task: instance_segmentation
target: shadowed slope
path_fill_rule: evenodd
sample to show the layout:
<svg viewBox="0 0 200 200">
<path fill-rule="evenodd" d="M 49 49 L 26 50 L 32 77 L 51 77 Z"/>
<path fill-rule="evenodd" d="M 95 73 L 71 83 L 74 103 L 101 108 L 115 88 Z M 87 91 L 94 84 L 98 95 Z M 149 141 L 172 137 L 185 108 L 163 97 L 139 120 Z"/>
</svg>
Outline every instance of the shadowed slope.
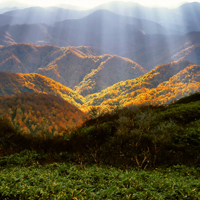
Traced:
<svg viewBox="0 0 200 200">
<path fill-rule="evenodd" d="M 130 79 L 133 79 L 145 73 L 145 71 L 141 66 L 129 59 L 124 58 L 117 56 L 112 56 L 106 55 L 104 56 L 108 58 L 103 62 L 102 62 L 98 68 L 94 70 L 86 76 L 84 78 L 75 88 L 75 90 L 79 93 L 84 96 L 94 93 L 99 92 L 104 89 L 118 82 Z"/>
<path fill-rule="evenodd" d="M 174 61 L 187 60 L 194 63 L 199 65 L 200 63 L 200 44 L 195 44 L 197 45 L 193 45 L 184 49 L 173 56 L 172 58 Z"/>
<path fill-rule="evenodd" d="M 125 80 L 135 78 L 145 73 L 144 69 L 136 63 L 129 59 L 123 58 L 118 56 L 106 55 L 100 55 L 100 50 L 90 47 L 68 47 L 62 48 L 49 45 L 43 46 L 28 44 L 18 44 L 7 47 L 0 48 L 0 71 L 12 72 L 19 73 L 38 73 L 53 79 L 54 80 L 61 83 L 66 86 L 72 88 L 72 89 L 85 79 L 86 76 L 94 74 L 93 70 L 101 71 L 101 76 L 103 77 L 110 73 L 110 77 L 107 77 L 105 81 L 105 85 L 99 87 L 101 90 L 108 86 L 112 85 L 120 80 Z M 97 76 L 95 79 L 94 76 L 92 78 L 93 82 L 99 81 Z M 96 89 L 98 88 L 93 88 L 91 92 L 100 91 Z M 89 84 L 81 83 L 85 85 L 84 87 L 91 87 Z M 115 73 L 112 73 L 114 69 Z"/>
</svg>

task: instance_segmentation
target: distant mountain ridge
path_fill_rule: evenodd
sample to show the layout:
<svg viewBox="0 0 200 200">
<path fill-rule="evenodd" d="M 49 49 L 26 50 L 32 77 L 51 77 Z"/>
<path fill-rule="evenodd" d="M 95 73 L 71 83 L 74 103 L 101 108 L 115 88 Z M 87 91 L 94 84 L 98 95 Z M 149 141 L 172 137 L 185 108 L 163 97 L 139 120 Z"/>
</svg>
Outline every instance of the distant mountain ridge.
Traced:
<svg viewBox="0 0 200 200">
<path fill-rule="evenodd" d="M 126 16 L 136 17 L 137 18 L 151 20 L 160 24 L 172 30 L 179 32 L 180 34 L 184 34 L 188 32 L 195 31 L 200 31 L 199 23 L 200 17 L 199 12 L 200 14 L 200 4 L 199 2 L 195 2 L 185 3 L 182 5 L 174 9 L 172 9 L 161 7 L 148 7 L 132 2 L 113 1 L 101 5 L 95 8 L 98 9 L 106 9 L 118 14 Z"/>
<path fill-rule="evenodd" d="M 173 60 L 174 58 L 174 61 L 187 60 L 189 61 L 197 64 L 200 65 L 200 43 L 198 44 L 196 44 L 188 47 L 179 52 L 172 57 Z"/>
<path fill-rule="evenodd" d="M 78 19 L 88 15 L 93 11 L 75 10 L 73 10 L 65 8 L 57 7 L 41 7 L 33 6 L 35 7 L 30 7 L 22 9 L 13 10 L 3 13 L 2 16 L 9 17 L 13 18 L 12 19 L 12 21 L 10 21 L 9 25 L 24 24 L 44 23 L 45 24 L 52 24 L 56 22 L 61 21 L 68 19 Z M 4 23 L 6 26 L 6 22 L 4 22 Z M 3 22 L 0 21 L 0 23 L 3 23 Z"/>
<path fill-rule="evenodd" d="M 53 45 L 62 47 L 71 46 L 91 46 L 91 48 L 98 49 L 98 54 L 114 54 L 131 59 L 132 60 L 140 65 L 146 70 L 151 70 L 157 65 L 169 63 L 174 61 L 173 56 L 179 52 L 192 45 L 197 45 L 200 41 L 199 36 L 200 32 L 190 32 L 184 35 L 168 35 L 168 29 L 155 22 L 125 16 L 121 16 L 106 10 L 99 10 L 83 18 L 79 19 L 68 20 L 57 22 L 53 25 L 39 24 L 25 24 L 0 26 L 0 45 L 8 46 L 19 43 L 30 43 L 40 45 Z"/>
<path fill-rule="evenodd" d="M 20 3 L 15 1 L 3 1 L 5 2 L 1 2 L 0 5 L 0 14 L 10 11 L 24 8 L 29 7 L 29 5 L 24 3 Z"/>
<path fill-rule="evenodd" d="M 101 10 L 106 10 L 111 11 L 119 15 L 133 17 L 142 20 L 149 20 L 163 26 L 167 29 L 165 33 L 171 34 L 175 33 L 180 34 L 184 34 L 193 31 L 200 31 L 199 22 L 200 17 L 199 13 L 200 9 L 200 5 L 198 2 L 194 2 L 186 3 L 182 5 L 175 9 L 164 8 L 160 7 L 149 7 L 143 6 L 137 3 L 132 2 L 112 1 L 87 10 L 81 10 L 78 6 L 65 5 L 61 5 L 49 7 L 31 7 L 24 5 L 13 3 L 9 3 L 14 6 L 11 7 L 16 7 L 16 10 L 12 10 L 7 12 L 1 13 L 5 16 L 0 19 L 0 25 L 4 25 L 8 24 L 11 25 L 28 23 L 26 24 L 37 23 L 41 23 L 52 24 L 56 22 L 71 19 L 79 19 L 83 17 L 87 16 L 96 11 Z M 5 17 L 12 17 L 12 20 L 6 20 Z M 8 3 L 6 5 L 2 5 L 2 7 L 6 6 L 10 4 Z M 17 9 L 19 8 L 25 8 L 23 9 Z"/>
</svg>

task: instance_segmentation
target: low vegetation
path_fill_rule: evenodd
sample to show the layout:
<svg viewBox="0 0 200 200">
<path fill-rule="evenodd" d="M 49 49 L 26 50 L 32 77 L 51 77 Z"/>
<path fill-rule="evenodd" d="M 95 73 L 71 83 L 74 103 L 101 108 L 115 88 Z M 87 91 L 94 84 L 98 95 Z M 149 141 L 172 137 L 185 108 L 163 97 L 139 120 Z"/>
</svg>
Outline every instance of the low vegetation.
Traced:
<svg viewBox="0 0 200 200">
<path fill-rule="evenodd" d="M 3 199 L 55 199 L 62 200 L 67 199 L 71 200 L 92 199 L 153 199 L 198 199 L 200 195 L 199 191 L 200 187 L 199 177 L 200 175 L 200 168 L 187 167 L 182 165 L 178 165 L 164 169 L 158 169 L 146 171 L 132 170 L 122 170 L 110 167 L 87 166 L 83 167 L 67 163 L 54 163 L 43 166 L 39 164 L 38 160 L 40 156 L 35 152 L 24 151 L 19 154 L 12 155 L 7 157 L 8 162 L 6 166 L 1 167 L 0 176 L 0 198 Z M 2 157 L 0 161 L 2 165 Z"/>
<path fill-rule="evenodd" d="M 181 99 L 169 105 L 150 105 L 132 106 L 120 109 L 117 105 L 112 111 L 105 113 L 100 113 L 96 110 L 92 109 L 91 114 L 91 118 L 84 122 L 81 127 L 74 129 L 71 133 L 65 132 L 63 135 L 49 136 L 47 131 L 39 135 L 24 134 L 18 130 L 15 130 L 7 118 L 0 118 L 0 164 L 1 168 L 0 177 L 0 194 L 2 199 L 104 199 L 199 199 L 200 195 L 200 184 L 198 180 L 200 173 L 200 94 L 197 93 Z"/>
</svg>

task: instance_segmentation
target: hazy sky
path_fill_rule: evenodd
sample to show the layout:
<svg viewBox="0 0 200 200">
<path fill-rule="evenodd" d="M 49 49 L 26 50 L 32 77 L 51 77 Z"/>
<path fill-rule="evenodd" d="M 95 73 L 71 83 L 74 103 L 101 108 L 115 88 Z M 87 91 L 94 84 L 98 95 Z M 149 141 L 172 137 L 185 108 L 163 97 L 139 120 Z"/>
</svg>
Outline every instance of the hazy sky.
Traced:
<svg viewBox="0 0 200 200">
<path fill-rule="evenodd" d="M 87 8 L 93 7 L 100 4 L 106 3 L 113 0 L 15 0 L 21 3 L 36 5 L 41 6 L 50 6 L 62 3 L 74 5 L 82 7 L 89 7 Z M 128 0 L 123 0 L 126 2 L 132 1 L 143 5 L 150 6 L 154 6 L 171 7 L 176 7 L 184 3 L 189 2 L 194 2 L 195 0 Z M 9 2 L 9 0 L 0 0 L 0 3 L 5 2 Z M 200 2 L 200 0 L 196 0 L 196 1 L 196 2 Z"/>
</svg>

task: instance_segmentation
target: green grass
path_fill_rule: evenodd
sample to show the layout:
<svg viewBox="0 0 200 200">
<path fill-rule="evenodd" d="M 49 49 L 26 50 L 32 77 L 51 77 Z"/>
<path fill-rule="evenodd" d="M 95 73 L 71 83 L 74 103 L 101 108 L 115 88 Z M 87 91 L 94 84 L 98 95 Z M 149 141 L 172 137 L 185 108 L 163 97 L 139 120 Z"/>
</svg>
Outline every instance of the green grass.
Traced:
<svg viewBox="0 0 200 200">
<path fill-rule="evenodd" d="M 110 167 L 104 168 L 94 166 L 90 167 L 81 167 L 77 165 L 63 163 L 59 164 L 55 163 L 43 166 L 36 163 L 27 167 L 17 166 L 2 168 L 0 172 L 0 199 L 62 199 L 88 199 L 146 199 L 200 199 L 200 183 L 199 179 L 200 173 L 200 168 L 190 168 L 178 165 L 167 169 L 160 169 L 149 171 L 144 171 L 134 170 L 124 171 Z"/>
</svg>

